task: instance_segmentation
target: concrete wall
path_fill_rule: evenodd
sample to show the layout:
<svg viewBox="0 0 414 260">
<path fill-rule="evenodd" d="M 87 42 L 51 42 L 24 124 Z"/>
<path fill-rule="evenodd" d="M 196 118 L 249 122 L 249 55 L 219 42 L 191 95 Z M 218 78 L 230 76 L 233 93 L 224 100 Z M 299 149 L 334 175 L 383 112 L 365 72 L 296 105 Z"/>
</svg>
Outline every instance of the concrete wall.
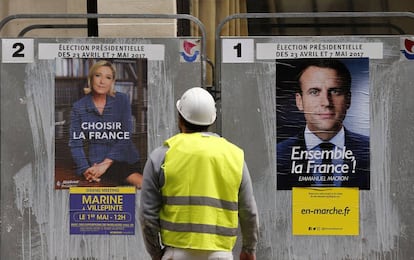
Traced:
<svg viewBox="0 0 414 260">
<path fill-rule="evenodd" d="M 176 20 L 166 19 L 100 19 L 98 23 L 99 25 L 99 33 L 100 37 L 115 37 L 119 36 L 130 37 L 156 37 L 165 36 L 174 37 L 176 34 Z M 111 0 L 100 0 L 98 3 L 98 13 L 102 14 L 109 13 L 114 14 L 118 13 L 137 14 L 176 14 L 176 1 L 166 0 L 140 0 L 142 1 L 126 0 L 113 1 Z"/>
<path fill-rule="evenodd" d="M 10 15 L 21 14 L 36 14 L 59 13 L 86 13 L 86 1 L 82 0 L 54 1 L 46 0 L 32 1 L 24 0 L 10 1 L 6 0 L 1 2 L 0 15 L 2 19 Z M 86 20 L 81 19 L 73 20 L 74 19 L 69 20 L 37 19 L 19 19 L 7 24 L 0 33 L 0 36 L 7 37 L 16 37 L 22 29 L 30 25 L 37 24 L 86 24 Z M 35 37 L 40 35 L 44 37 L 60 35 L 65 36 L 77 36 L 82 37 L 87 36 L 87 30 L 85 29 L 56 30 L 50 29 L 43 30 L 34 30 L 25 35 L 28 37 Z"/>
<path fill-rule="evenodd" d="M 151 20 L 135 19 L 100 19 L 98 22 L 99 37 L 116 37 L 120 36 L 129 37 L 145 37 L 176 36 L 176 20 L 169 20 L 155 19 Z M 55 14 L 76 13 L 87 14 L 86 0 L 67 0 L 57 1 L 44 0 L 34 1 L 22 0 L 12 1 L 6 0 L 1 2 L 0 15 L 1 19 L 10 15 L 19 14 L 46 14 L 50 13 Z M 98 13 L 107 14 L 176 14 L 176 0 L 146 0 L 142 1 L 124 0 L 117 1 L 103 0 L 98 0 Z M 82 24 L 86 25 L 87 21 L 84 19 L 71 19 L 67 20 L 61 19 L 57 20 L 51 19 L 19 19 L 11 22 L 0 32 L 0 36 L 7 37 L 16 37 L 22 29 L 29 25 L 38 24 Z M 83 37 L 87 36 L 87 29 L 36 29 L 26 34 L 27 37 L 48 37 L 52 36 L 71 37 Z"/>
</svg>

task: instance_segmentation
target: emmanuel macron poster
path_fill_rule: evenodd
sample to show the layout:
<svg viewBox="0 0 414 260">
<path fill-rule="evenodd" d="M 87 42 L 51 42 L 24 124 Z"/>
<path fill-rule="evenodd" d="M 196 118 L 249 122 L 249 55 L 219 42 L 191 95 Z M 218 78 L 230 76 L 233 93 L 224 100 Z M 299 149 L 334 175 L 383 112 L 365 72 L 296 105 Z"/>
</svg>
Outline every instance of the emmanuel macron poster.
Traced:
<svg viewBox="0 0 414 260">
<path fill-rule="evenodd" d="M 276 62 L 276 103 L 277 131 L 277 190 L 289 190 L 293 187 L 356 187 L 360 189 L 370 189 L 370 151 L 369 134 L 370 130 L 369 83 L 369 58 L 324 59 L 307 59 L 281 60 Z"/>
</svg>

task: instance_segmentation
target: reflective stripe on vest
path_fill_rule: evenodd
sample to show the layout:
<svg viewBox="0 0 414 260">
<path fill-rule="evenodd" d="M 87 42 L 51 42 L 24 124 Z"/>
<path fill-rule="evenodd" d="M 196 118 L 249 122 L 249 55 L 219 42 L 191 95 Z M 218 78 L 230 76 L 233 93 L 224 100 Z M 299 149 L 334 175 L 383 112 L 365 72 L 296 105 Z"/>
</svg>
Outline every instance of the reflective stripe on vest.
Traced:
<svg viewBox="0 0 414 260">
<path fill-rule="evenodd" d="M 165 183 L 161 190 L 163 195 L 164 203 L 160 213 L 161 225 L 161 236 L 164 244 L 174 247 L 221 251 L 231 251 L 235 244 L 238 224 L 238 191 L 241 183 L 244 158 L 243 151 L 223 138 L 197 133 L 190 134 L 178 134 L 165 142 L 169 146 L 163 166 Z"/>
</svg>

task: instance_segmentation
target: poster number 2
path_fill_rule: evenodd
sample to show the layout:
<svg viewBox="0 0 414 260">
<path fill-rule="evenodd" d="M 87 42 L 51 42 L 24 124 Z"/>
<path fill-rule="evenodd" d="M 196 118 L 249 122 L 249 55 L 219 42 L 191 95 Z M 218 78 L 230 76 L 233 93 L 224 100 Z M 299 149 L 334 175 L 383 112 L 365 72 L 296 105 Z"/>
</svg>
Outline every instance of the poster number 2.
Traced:
<svg viewBox="0 0 414 260">
<path fill-rule="evenodd" d="M 250 63 L 254 62 L 254 39 L 223 39 L 222 44 L 222 63 Z"/>
<path fill-rule="evenodd" d="M 12 48 L 15 49 L 15 52 L 13 52 L 12 57 L 15 57 L 24 58 L 24 56 L 25 56 L 23 52 L 24 50 L 24 44 L 20 42 L 17 42 L 13 44 Z"/>
<path fill-rule="evenodd" d="M 2 63 L 29 63 L 34 62 L 34 39 L 2 39 Z"/>
</svg>

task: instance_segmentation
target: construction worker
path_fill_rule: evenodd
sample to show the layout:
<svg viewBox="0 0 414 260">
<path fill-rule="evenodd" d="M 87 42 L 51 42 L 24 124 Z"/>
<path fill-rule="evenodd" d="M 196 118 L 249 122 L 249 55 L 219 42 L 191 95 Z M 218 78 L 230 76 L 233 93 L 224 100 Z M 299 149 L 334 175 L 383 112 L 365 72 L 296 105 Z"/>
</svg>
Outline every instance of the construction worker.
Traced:
<svg viewBox="0 0 414 260">
<path fill-rule="evenodd" d="M 258 237 L 258 213 L 248 169 L 244 160 L 244 154 L 242 150 L 230 142 L 214 133 L 208 131 L 209 126 L 215 122 L 216 118 L 215 101 L 208 91 L 199 87 L 194 87 L 186 91 L 176 105 L 178 112 L 178 122 L 180 133 L 166 140 L 163 146 L 157 148 L 150 155 L 145 165 L 141 196 L 140 220 L 146 249 L 153 259 L 189 260 L 194 259 L 233 259 L 232 251 L 236 242 L 239 220 L 243 239 L 240 259 L 256 259 L 255 253 Z"/>
</svg>

